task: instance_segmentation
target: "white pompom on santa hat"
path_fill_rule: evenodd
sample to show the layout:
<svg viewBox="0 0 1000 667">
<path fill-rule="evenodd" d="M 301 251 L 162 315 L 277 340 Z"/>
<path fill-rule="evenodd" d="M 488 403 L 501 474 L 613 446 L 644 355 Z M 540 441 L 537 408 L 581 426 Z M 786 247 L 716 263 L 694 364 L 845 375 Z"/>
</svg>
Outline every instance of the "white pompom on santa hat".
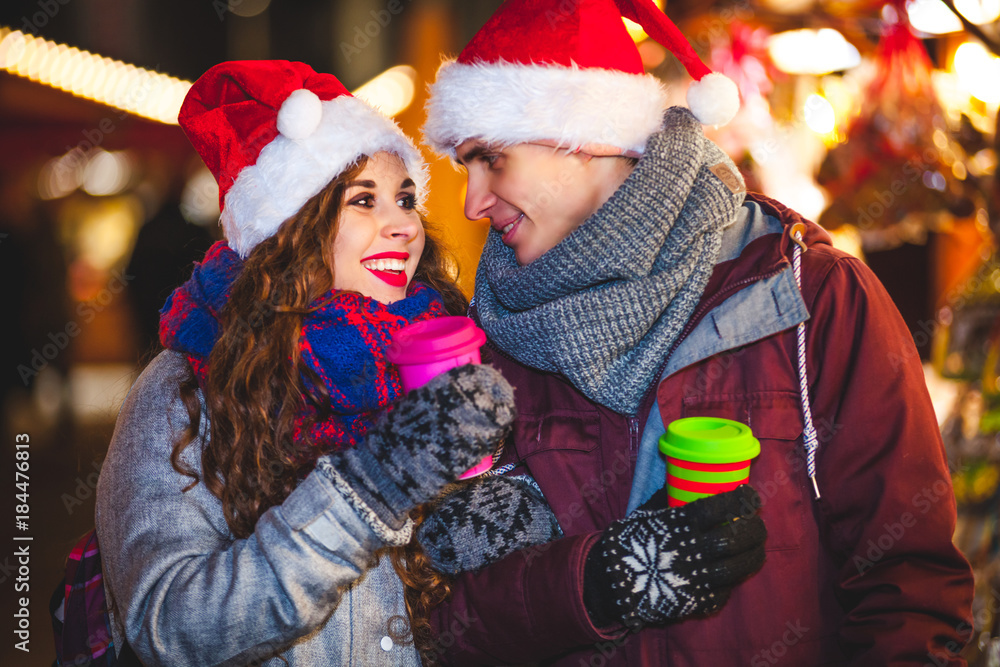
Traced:
<svg viewBox="0 0 1000 667">
<path fill-rule="evenodd" d="M 468 44 L 456 60 L 443 64 L 430 90 L 424 136 L 435 150 L 455 158 L 455 147 L 470 138 L 506 145 L 541 141 L 596 154 L 642 155 L 648 137 L 661 128 L 667 97 L 661 82 L 644 70 L 638 50 L 621 20 L 623 16 L 639 24 L 651 38 L 672 51 L 694 79 L 686 95 L 690 110 L 705 125 L 725 125 L 739 110 L 739 92 L 734 82 L 706 67 L 679 29 L 649 0 L 507 0 Z"/>
<path fill-rule="evenodd" d="M 305 63 L 273 60 L 224 62 L 211 68 L 192 85 L 179 111 L 178 122 L 219 184 L 221 219 L 228 245 L 244 259 L 260 242 L 276 233 L 282 223 L 297 213 L 302 206 L 360 158 L 384 151 L 399 156 L 416 186 L 418 202 L 423 199 L 427 184 L 426 166 L 419 151 L 392 120 L 353 96 L 334 75 L 317 73 Z"/>
</svg>

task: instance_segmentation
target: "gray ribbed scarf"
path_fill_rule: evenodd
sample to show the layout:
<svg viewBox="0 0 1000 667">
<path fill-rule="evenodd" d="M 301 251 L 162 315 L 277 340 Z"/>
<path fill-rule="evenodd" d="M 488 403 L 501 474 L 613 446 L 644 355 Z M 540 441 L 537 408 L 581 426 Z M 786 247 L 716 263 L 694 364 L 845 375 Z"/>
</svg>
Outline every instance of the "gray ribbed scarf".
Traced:
<svg viewBox="0 0 1000 667">
<path fill-rule="evenodd" d="M 593 216 L 533 263 L 521 267 L 495 230 L 490 231 L 476 276 L 475 302 L 481 324 L 494 344 L 520 362 L 539 370 L 563 373 L 586 397 L 619 413 L 634 414 L 665 357 L 696 307 L 719 255 L 723 230 L 733 222 L 746 195 L 737 168 L 721 150 L 704 136 L 700 125 L 686 108 L 674 107 L 666 111 L 663 130 L 649 137 L 644 154 L 625 182 Z M 735 193 L 709 168 L 721 163 L 730 170 Z"/>
</svg>

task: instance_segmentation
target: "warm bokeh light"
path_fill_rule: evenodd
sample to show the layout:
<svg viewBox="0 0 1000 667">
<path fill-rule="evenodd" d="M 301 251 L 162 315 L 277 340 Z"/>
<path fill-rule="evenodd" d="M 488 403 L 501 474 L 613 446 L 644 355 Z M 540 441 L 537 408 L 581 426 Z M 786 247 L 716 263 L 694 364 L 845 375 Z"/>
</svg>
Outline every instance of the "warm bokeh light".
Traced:
<svg viewBox="0 0 1000 667">
<path fill-rule="evenodd" d="M 0 28 L 0 69 L 146 118 L 169 124 L 176 124 L 180 101 L 191 84 L 185 81 L 118 61 L 5 28 Z M 154 103 L 167 91 L 176 91 L 170 98 L 170 105 Z M 178 86 L 184 91 L 178 95 Z"/>
<path fill-rule="evenodd" d="M 971 22 L 977 25 L 985 25 L 993 22 L 1000 18 L 1000 0 L 955 0 L 955 6 L 962 15 Z"/>
<path fill-rule="evenodd" d="M 959 46 L 954 57 L 954 69 L 958 79 L 958 85 L 974 97 L 988 104 L 1000 103 L 1000 58 L 991 54 L 978 42 L 967 42 Z"/>
<path fill-rule="evenodd" d="M 836 115 L 833 107 L 829 101 L 821 95 L 814 93 L 808 97 L 804 105 L 803 112 L 803 117 L 808 127 L 818 134 L 825 135 L 834 131 L 836 126 Z"/>
<path fill-rule="evenodd" d="M 228 10 L 235 15 L 242 17 L 252 17 L 260 14 L 266 10 L 270 4 L 270 0 L 228 0 Z"/>
<path fill-rule="evenodd" d="M 168 124 L 177 124 L 177 116 L 184 98 L 191 86 L 190 82 L 43 39 L 4 27 L 0 27 L 0 69 L 139 116 Z M 414 99 L 417 74 L 412 67 L 404 65 L 388 69 L 356 90 L 354 94 L 382 110 L 386 115 L 395 116 L 407 108 Z M 242 0 L 239 6 L 245 9 L 255 5 L 248 0 Z M 259 11 L 266 9 L 266 1 Z"/>
<path fill-rule="evenodd" d="M 82 187 L 84 191 L 91 195 L 98 196 L 105 196 L 121 193 L 128 185 L 132 176 L 131 160 L 127 152 L 123 151 L 109 152 L 98 148 L 90 158 L 84 171 Z"/>
<path fill-rule="evenodd" d="M 851 44 L 836 29 L 824 28 L 819 30 L 805 29 L 782 32 L 771 36 L 768 40 L 768 51 L 776 67 L 787 73 L 821 75 L 852 68 L 860 64 L 860 55 L 857 49 Z"/>
<path fill-rule="evenodd" d="M 910 0 L 906 5 L 908 15 L 913 28 L 925 34 L 938 35 L 961 31 L 963 27 L 961 20 L 940 0 Z M 955 0 L 956 9 L 973 24 L 982 25 L 988 24 L 1000 18 L 1000 0 Z"/>
<path fill-rule="evenodd" d="M 923 33 L 932 35 L 945 34 L 962 30 L 962 24 L 959 18 L 940 0 L 910 0 L 906 5 L 910 22 L 914 29 Z"/>
<path fill-rule="evenodd" d="M 380 110 L 388 116 L 394 116 L 408 108 L 414 98 L 417 73 L 415 69 L 406 65 L 401 65 L 389 69 L 362 85 L 353 92 L 354 95 Z"/>
<path fill-rule="evenodd" d="M 623 21 L 629 34 L 635 42 L 640 42 L 648 38 L 648 36 L 640 25 L 630 20 L 623 18 Z M 654 0 L 654 4 L 662 11 L 664 7 L 664 0 Z"/>
</svg>

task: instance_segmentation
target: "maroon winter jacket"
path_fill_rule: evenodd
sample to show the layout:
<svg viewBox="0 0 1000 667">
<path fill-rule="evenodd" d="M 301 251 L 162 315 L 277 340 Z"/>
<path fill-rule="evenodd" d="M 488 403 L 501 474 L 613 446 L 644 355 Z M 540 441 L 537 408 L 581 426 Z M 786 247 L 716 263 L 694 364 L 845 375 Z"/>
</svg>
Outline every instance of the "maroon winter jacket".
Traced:
<svg viewBox="0 0 1000 667">
<path fill-rule="evenodd" d="M 825 230 L 806 222 L 808 250 L 802 256 L 802 297 L 807 308 L 807 365 L 814 422 L 821 440 L 816 463 L 821 500 L 815 500 L 805 469 L 794 327 L 710 357 L 669 374 L 652 390 L 636 416 L 621 415 L 590 401 L 560 375 L 532 370 L 494 350 L 493 361 L 515 388 L 519 418 L 501 463 L 515 463 L 538 482 L 567 536 L 553 543 L 517 552 L 483 570 L 458 577 L 450 600 L 432 612 L 436 643 L 446 664 L 653 665 L 677 667 L 747 665 L 963 665 L 955 655 L 971 636 L 972 572 L 967 561 L 951 542 L 957 512 L 940 436 L 913 340 L 883 287 L 862 262 L 832 248 Z M 590 622 L 581 598 L 585 555 L 611 521 L 624 517 L 633 479 L 638 442 L 654 399 L 665 423 L 686 416 L 720 416 L 746 422 L 761 442 L 762 452 L 751 464 L 751 482 L 764 501 L 760 511 L 769 532 L 764 568 L 736 588 L 727 604 L 715 614 L 626 633 L 623 628 L 597 629 Z M 793 246 L 788 229 L 802 218 L 771 199 L 748 196 L 785 228 L 750 241 L 736 258 L 717 265 L 686 333 L 714 307 L 746 286 L 789 266 Z"/>
</svg>

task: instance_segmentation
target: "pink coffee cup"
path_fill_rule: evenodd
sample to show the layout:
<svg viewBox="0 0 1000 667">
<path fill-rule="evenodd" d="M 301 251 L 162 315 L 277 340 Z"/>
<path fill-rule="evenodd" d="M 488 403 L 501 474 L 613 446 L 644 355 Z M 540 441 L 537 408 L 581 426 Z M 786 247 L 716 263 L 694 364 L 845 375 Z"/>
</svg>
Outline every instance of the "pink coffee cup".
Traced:
<svg viewBox="0 0 1000 667">
<path fill-rule="evenodd" d="M 485 343 L 486 335 L 470 318 L 462 316 L 451 316 L 427 320 L 408 325 L 397 332 L 387 350 L 387 359 L 396 365 L 404 391 L 409 391 L 420 387 L 439 374 L 455 367 L 470 363 L 481 364 L 480 347 Z M 477 465 L 462 475 L 459 479 L 465 479 L 479 475 L 489 470 L 492 465 L 492 455 L 487 455 Z"/>
</svg>

